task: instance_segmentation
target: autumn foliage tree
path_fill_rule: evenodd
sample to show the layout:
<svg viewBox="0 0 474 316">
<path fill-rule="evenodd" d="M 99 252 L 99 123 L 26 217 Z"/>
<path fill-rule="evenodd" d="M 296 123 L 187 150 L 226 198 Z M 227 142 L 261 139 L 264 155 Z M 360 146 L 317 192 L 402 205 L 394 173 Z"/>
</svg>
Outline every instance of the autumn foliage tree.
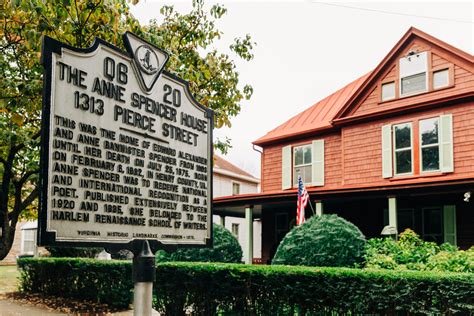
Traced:
<svg viewBox="0 0 474 316">
<path fill-rule="evenodd" d="M 211 47 L 222 35 L 215 24 L 227 11 L 222 5 L 213 5 L 207 12 L 202 1 L 193 1 L 193 9 L 185 14 L 178 13 L 172 6 L 163 6 L 157 19 L 143 26 L 131 15 L 127 0 L 7 0 L 0 3 L 0 180 L 0 261 L 8 254 L 13 243 L 16 225 L 20 217 L 35 217 L 38 197 L 39 147 L 42 93 L 42 67 L 40 63 L 41 39 L 46 35 L 76 47 L 89 47 L 97 36 L 123 49 L 122 34 L 126 31 L 131 31 L 169 52 L 168 70 L 189 81 L 191 90 L 199 102 L 215 111 L 215 127 L 230 126 L 230 119 L 240 112 L 242 100 L 250 98 L 253 91 L 250 85 L 241 85 L 233 58 L 253 59 L 253 43 L 249 35 L 236 39 L 230 47 L 232 57 Z M 226 141 L 216 141 L 215 146 L 225 151 L 230 144 Z"/>
</svg>

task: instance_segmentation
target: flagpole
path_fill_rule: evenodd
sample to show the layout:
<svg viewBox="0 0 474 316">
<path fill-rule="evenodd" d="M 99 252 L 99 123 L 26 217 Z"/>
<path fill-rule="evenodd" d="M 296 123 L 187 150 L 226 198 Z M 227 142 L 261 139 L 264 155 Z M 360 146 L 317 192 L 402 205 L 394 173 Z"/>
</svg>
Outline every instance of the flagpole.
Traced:
<svg viewBox="0 0 474 316">
<path fill-rule="evenodd" d="M 312 211 L 313 215 L 315 215 L 316 214 L 312 206 L 310 198 L 309 200 L 308 198 L 308 202 Z"/>
</svg>

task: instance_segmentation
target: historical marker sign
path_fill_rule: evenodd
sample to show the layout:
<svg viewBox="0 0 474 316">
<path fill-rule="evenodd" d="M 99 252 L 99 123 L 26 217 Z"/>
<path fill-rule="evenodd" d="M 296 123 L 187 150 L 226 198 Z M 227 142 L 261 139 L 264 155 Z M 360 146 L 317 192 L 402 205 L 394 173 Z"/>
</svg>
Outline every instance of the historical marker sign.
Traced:
<svg viewBox="0 0 474 316">
<path fill-rule="evenodd" d="M 47 37 L 44 38 L 42 60 L 45 67 L 42 134 L 40 220 L 39 240 L 41 245 L 74 245 L 91 246 L 117 244 L 125 246 L 135 239 L 146 239 L 156 243 L 184 245 L 208 245 L 211 239 L 212 225 L 212 112 L 196 102 L 190 93 L 187 83 L 164 70 L 168 57 L 166 53 L 130 33 L 126 33 L 124 37 L 127 53 L 98 38 L 89 49 L 77 49 Z"/>
</svg>

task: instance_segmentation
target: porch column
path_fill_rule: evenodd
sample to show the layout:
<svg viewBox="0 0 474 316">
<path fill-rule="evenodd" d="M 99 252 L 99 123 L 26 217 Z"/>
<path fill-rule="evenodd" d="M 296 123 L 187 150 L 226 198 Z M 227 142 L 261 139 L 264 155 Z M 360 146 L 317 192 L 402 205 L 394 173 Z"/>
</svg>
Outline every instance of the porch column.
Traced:
<svg viewBox="0 0 474 316">
<path fill-rule="evenodd" d="M 397 218 L 397 200 L 395 196 L 389 196 L 388 198 L 388 202 L 389 222 L 389 226 L 395 227 L 398 233 Z"/>
<path fill-rule="evenodd" d="M 316 200 L 315 203 L 315 208 L 316 216 L 320 216 L 323 215 L 323 210 L 324 210 L 323 206 L 323 202 L 320 200 Z"/>
<path fill-rule="evenodd" d="M 252 264 L 253 260 L 253 217 L 252 210 L 253 212 L 253 207 L 246 207 L 245 210 L 245 218 L 247 229 L 247 258 L 245 263 L 248 264 Z"/>
</svg>

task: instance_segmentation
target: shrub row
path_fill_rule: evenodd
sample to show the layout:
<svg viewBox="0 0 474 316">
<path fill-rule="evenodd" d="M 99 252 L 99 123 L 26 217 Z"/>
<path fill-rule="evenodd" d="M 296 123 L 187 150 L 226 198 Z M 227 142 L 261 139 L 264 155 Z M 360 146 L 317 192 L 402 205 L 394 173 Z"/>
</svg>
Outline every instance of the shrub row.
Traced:
<svg viewBox="0 0 474 316">
<path fill-rule="evenodd" d="M 319 268 L 279 266 L 251 266 L 227 264 L 205 264 L 169 263 L 159 265 L 155 290 L 157 299 L 156 308 L 167 315 L 182 315 L 184 310 L 191 308 L 198 315 L 213 315 L 219 312 L 258 315 L 287 315 L 296 313 L 305 314 L 315 314 L 325 310 L 340 313 L 379 313 L 412 312 L 429 314 L 461 311 L 466 312 L 474 312 L 474 276 L 470 274 L 446 274 L 442 276 L 429 272 L 371 270 L 361 270 L 345 268 Z"/>
<path fill-rule="evenodd" d="M 132 293 L 133 285 L 131 278 L 131 270 L 132 266 L 130 261 L 104 261 L 92 259 L 80 258 L 21 258 L 16 262 L 21 270 L 20 279 L 20 290 L 32 293 L 42 293 L 47 295 L 86 300 L 102 303 L 117 307 L 127 307 L 130 303 L 133 297 Z"/>
<path fill-rule="evenodd" d="M 461 312 L 474 313 L 474 275 L 449 273 L 441 275 L 430 272 L 373 270 L 363 270 L 344 268 L 321 268 L 286 266 L 251 266 L 235 264 L 181 263 L 162 263 L 157 266 L 157 277 L 154 287 L 155 301 L 155 309 L 167 315 L 184 315 L 186 311 L 197 315 L 233 314 L 244 315 L 288 315 L 298 313 L 302 315 L 320 314 L 323 310 L 339 313 L 386 313 L 403 312 L 433 314 Z M 127 306 L 131 301 L 131 262 L 99 261 L 87 259 L 57 259 L 20 259 L 19 264 L 22 269 L 21 280 L 23 290 L 31 292 L 41 292 L 47 294 L 102 302 L 117 306 Z"/>
</svg>

